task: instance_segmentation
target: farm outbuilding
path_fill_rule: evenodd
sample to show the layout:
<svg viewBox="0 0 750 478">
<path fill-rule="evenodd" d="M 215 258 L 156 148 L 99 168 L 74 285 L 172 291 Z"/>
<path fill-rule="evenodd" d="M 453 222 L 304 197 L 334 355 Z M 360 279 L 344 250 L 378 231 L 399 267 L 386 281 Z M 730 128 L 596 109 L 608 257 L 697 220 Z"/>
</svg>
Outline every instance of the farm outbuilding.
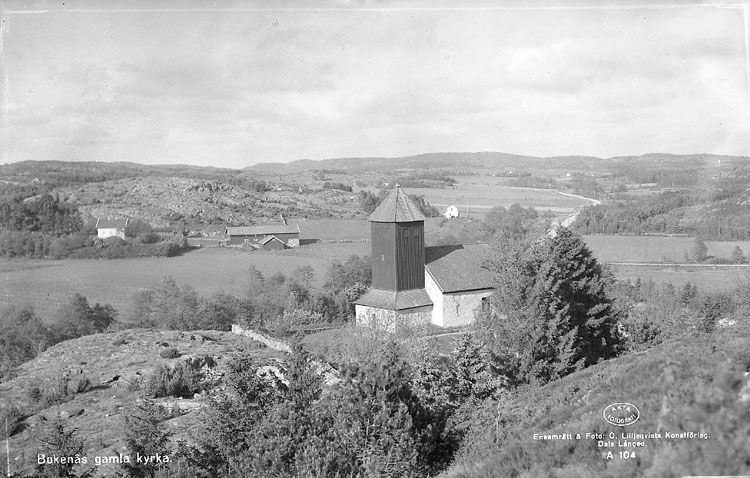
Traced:
<svg viewBox="0 0 750 478">
<path fill-rule="evenodd" d="M 286 244 L 280 239 L 273 235 L 269 235 L 260 241 L 259 244 L 263 250 L 280 250 L 285 248 Z"/>
<path fill-rule="evenodd" d="M 106 219 L 98 218 L 96 223 L 97 237 L 101 239 L 105 239 L 111 237 L 118 237 L 125 240 L 125 230 L 128 224 L 129 220 L 128 218 L 116 219 Z"/>
<path fill-rule="evenodd" d="M 271 225 L 246 226 L 242 227 L 227 227 L 225 230 L 226 244 L 230 246 L 241 246 L 245 244 L 251 244 L 261 246 L 261 242 L 265 240 L 268 236 L 272 236 L 287 247 L 294 247 L 299 246 L 300 229 L 298 225 L 275 224 Z"/>
</svg>

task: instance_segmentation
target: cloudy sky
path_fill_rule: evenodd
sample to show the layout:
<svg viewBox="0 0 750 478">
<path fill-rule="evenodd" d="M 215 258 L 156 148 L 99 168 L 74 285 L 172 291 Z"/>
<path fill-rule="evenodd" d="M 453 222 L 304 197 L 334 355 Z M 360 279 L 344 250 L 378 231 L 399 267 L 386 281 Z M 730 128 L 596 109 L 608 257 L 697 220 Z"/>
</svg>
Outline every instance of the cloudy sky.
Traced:
<svg viewBox="0 0 750 478">
<path fill-rule="evenodd" d="M 578 3 L 505 3 L 449 2 L 450 8 L 418 8 L 419 3 L 279 2 L 60 1 L 47 3 L 8 0 L 2 4 L 0 162 L 55 159 L 176 163 L 241 167 L 256 163 L 340 157 L 399 156 L 438 151 L 492 151 L 543 156 L 579 154 L 606 157 L 654 152 L 750 155 L 750 117 L 746 7 L 669 3 L 647 7 Z"/>
</svg>

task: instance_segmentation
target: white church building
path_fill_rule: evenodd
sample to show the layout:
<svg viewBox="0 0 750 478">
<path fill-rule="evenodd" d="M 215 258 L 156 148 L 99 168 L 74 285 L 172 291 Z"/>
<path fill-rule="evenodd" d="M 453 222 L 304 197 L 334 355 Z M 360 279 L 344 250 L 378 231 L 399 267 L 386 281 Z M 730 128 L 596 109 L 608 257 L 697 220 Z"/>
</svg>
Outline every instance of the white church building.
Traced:
<svg viewBox="0 0 750 478">
<path fill-rule="evenodd" d="M 428 322 L 441 327 L 469 325 L 487 304 L 487 299 L 494 291 L 493 275 L 482 264 L 490 251 L 487 245 L 424 247 L 424 217 L 404 192 L 397 185 L 370 216 L 373 269 L 372 288 L 355 302 L 356 320 L 358 325 L 394 330 L 400 323 L 416 324 Z"/>
</svg>

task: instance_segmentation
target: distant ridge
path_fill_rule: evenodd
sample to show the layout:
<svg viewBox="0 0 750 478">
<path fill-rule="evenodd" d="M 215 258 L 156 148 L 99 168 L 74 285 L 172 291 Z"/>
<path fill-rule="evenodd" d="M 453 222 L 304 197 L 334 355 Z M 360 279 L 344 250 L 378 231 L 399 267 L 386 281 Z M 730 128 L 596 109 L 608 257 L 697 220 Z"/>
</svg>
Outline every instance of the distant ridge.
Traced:
<svg viewBox="0 0 750 478">
<path fill-rule="evenodd" d="M 229 168 L 180 164 L 150 165 L 131 162 L 79 161 L 59 161 L 55 160 L 25 161 L 0 165 L 0 179 L 9 177 L 49 173 L 77 172 L 92 176 L 98 174 L 121 177 L 156 176 L 217 177 L 234 174 L 239 171 L 248 175 L 259 174 L 285 174 L 316 170 L 342 170 L 353 173 L 359 172 L 404 169 L 437 168 L 462 169 L 478 168 L 493 169 L 522 169 L 530 167 L 563 170 L 567 169 L 586 170 L 593 172 L 603 172 L 619 164 L 635 165 L 642 164 L 654 169 L 714 167 L 720 163 L 728 165 L 749 162 L 750 157 L 709 154 L 705 153 L 689 154 L 650 153 L 638 156 L 625 155 L 606 158 L 578 155 L 543 157 L 494 152 L 439 152 L 397 157 L 334 158 L 318 160 L 302 159 L 286 163 L 259 163 L 242 168 Z"/>
<path fill-rule="evenodd" d="M 285 163 L 260 163 L 244 168 L 244 170 L 275 174 L 283 174 L 323 169 L 357 172 L 372 170 L 393 169 L 444 168 L 501 168 L 520 169 L 533 166 L 549 169 L 587 169 L 593 171 L 602 171 L 615 164 L 648 162 L 651 166 L 673 167 L 678 165 L 697 167 L 721 160 L 728 164 L 749 161 L 749 157 L 706 154 L 696 154 L 680 155 L 664 153 L 650 153 L 639 156 L 619 156 L 608 158 L 577 155 L 541 157 L 494 152 L 439 152 L 399 157 L 337 158 L 318 160 L 303 159 Z"/>
</svg>

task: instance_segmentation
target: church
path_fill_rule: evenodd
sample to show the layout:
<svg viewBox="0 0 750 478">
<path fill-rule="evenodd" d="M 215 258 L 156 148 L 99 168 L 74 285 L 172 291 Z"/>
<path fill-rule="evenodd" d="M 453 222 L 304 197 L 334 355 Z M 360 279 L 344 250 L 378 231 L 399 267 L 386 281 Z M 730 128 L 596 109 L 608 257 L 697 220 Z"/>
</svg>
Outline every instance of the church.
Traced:
<svg viewBox="0 0 750 478">
<path fill-rule="evenodd" d="M 372 288 L 355 302 L 356 320 L 358 325 L 393 331 L 399 324 L 423 324 L 430 323 L 440 327 L 451 327 L 467 325 L 486 307 L 488 298 L 494 291 L 493 275 L 481 265 L 489 252 L 489 247 L 485 245 L 425 247 L 424 234 L 424 217 L 416 206 L 397 185 L 370 216 L 372 253 Z"/>
</svg>

